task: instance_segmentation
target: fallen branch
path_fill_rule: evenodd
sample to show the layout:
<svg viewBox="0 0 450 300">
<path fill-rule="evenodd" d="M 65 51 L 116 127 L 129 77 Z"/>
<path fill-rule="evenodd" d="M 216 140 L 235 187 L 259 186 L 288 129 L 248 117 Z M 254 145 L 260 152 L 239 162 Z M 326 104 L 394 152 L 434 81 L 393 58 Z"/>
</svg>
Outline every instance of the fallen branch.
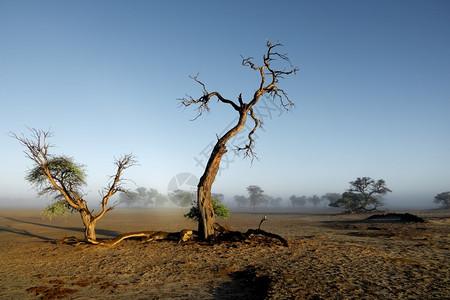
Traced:
<svg viewBox="0 0 450 300">
<path fill-rule="evenodd" d="M 84 241 L 86 240 L 81 240 L 75 237 L 66 237 L 56 243 L 60 244 L 63 243 L 78 245 L 83 244 L 90 244 L 103 246 L 107 247 L 111 247 L 116 245 L 122 241 L 126 239 L 140 237 L 144 237 L 143 242 L 149 242 L 155 240 L 173 240 L 179 242 L 185 242 L 192 238 L 194 231 L 185 229 L 178 232 L 148 231 L 126 233 L 115 238 L 111 240 L 105 241 L 92 240 Z"/>
<path fill-rule="evenodd" d="M 254 236 L 261 235 L 273 239 L 280 241 L 285 247 L 289 247 L 288 241 L 279 235 L 265 231 L 260 229 L 263 222 L 267 220 L 267 216 L 265 215 L 260 222 L 258 229 L 252 229 L 246 230 L 248 231 L 244 233 L 237 231 L 229 230 L 223 226 L 217 223 L 214 224 L 214 228 L 216 232 L 216 239 L 224 241 L 249 241 Z"/>
</svg>

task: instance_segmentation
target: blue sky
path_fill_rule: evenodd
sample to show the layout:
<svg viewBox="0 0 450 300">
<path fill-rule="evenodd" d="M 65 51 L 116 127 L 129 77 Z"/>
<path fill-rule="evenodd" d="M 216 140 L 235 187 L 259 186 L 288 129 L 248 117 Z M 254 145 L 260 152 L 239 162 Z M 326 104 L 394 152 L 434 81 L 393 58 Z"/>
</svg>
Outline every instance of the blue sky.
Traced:
<svg viewBox="0 0 450 300">
<path fill-rule="evenodd" d="M 265 39 L 285 44 L 280 52 L 286 53 L 300 72 L 281 81 L 280 85 L 297 106 L 290 112 L 280 110 L 270 102 L 262 103 L 259 112 L 265 123 L 264 129 L 257 132 L 256 151 L 260 160 L 252 163 L 230 153 L 212 189 L 230 196 L 244 194 L 248 185 L 257 184 L 272 196 L 307 195 L 346 191 L 349 181 L 364 176 L 385 180 L 393 191 L 385 202 L 394 205 L 418 204 L 431 207 L 434 195 L 450 189 L 450 7 L 449 1 L 236 1 L 4 1 L 0 1 L 0 141 L 2 148 L 0 163 L 0 197 L 3 205 L 33 202 L 43 206 L 46 199 L 34 200 L 35 193 L 23 177 L 31 162 L 26 159 L 18 142 L 9 137 L 9 132 L 27 133 L 27 127 L 50 129 L 53 133 L 53 153 L 73 156 L 77 162 L 85 164 L 88 172 L 88 198 L 94 200 L 114 170 L 113 157 L 132 152 L 141 163 L 123 174 L 140 186 L 153 187 L 164 193 L 171 178 L 185 171 L 200 177 L 203 170 L 196 162 L 208 146 L 236 117 L 229 107 L 214 103 L 210 112 L 193 122 L 194 108 L 179 109 L 177 99 L 186 95 L 201 96 L 201 88 L 187 77 L 196 73 L 210 91 L 216 91 L 233 100 L 241 93 L 247 101 L 258 85 L 258 74 L 241 66 L 241 55 L 254 57 L 257 63 L 265 51 Z"/>
</svg>

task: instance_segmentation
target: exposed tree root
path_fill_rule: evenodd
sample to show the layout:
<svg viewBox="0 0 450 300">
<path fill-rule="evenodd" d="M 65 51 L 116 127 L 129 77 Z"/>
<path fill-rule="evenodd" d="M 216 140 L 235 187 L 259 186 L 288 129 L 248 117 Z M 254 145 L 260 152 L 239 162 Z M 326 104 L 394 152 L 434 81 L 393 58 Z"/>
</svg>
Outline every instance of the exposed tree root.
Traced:
<svg viewBox="0 0 450 300">
<path fill-rule="evenodd" d="M 220 241 L 251 241 L 253 237 L 259 235 L 263 236 L 272 240 L 277 240 L 282 243 L 285 247 L 289 247 L 289 244 L 287 240 L 280 236 L 260 229 L 250 229 L 246 231 L 248 232 L 243 233 L 239 231 L 234 231 L 226 229 L 225 227 L 215 222 L 214 226 L 216 233 L 216 239 Z M 259 227 L 261 226 L 262 222 L 261 222 Z"/>
<path fill-rule="evenodd" d="M 198 238 L 198 232 L 196 231 L 184 229 L 179 232 L 148 231 L 132 232 L 121 235 L 111 240 L 104 241 L 94 240 L 81 240 L 75 237 L 66 237 L 59 241 L 57 241 L 58 244 L 63 243 L 74 245 L 89 244 L 111 247 L 116 245 L 125 239 L 134 238 L 142 238 L 142 242 L 148 242 L 156 240 L 170 240 L 179 242 L 184 242 Z M 289 247 L 288 241 L 279 235 L 261 230 L 261 225 L 268 219 L 265 215 L 259 223 L 258 229 L 249 229 L 245 233 L 228 229 L 218 223 L 214 223 L 214 228 L 215 232 L 213 242 L 248 242 L 272 244 L 273 243 L 280 242 L 284 247 Z M 259 239 L 260 236 L 264 237 L 264 240 Z"/>
<path fill-rule="evenodd" d="M 103 246 L 107 247 L 111 247 L 116 245 L 125 239 L 141 237 L 145 239 L 141 240 L 144 242 L 149 242 L 155 240 L 173 240 L 179 242 L 185 242 L 192 238 L 194 232 L 191 230 L 187 230 L 185 229 L 179 232 L 148 231 L 134 232 L 124 234 L 117 237 L 111 240 L 106 241 L 92 240 L 81 240 L 75 237 L 66 237 L 59 241 L 57 241 L 58 244 L 63 243 L 75 245 L 86 244 L 91 244 Z"/>
</svg>

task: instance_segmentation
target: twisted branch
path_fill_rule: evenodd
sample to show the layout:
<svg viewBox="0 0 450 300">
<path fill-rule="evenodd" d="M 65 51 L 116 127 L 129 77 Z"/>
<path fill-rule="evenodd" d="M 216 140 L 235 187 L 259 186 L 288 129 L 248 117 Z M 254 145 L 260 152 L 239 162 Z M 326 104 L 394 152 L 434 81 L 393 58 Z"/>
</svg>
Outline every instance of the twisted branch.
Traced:
<svg viewBox="0 0 450 300">
<path fill-rule="evenodd" d="M 284 45 L 280 43 L 271 44 L 268 40 L 266 43 L 267 50 L 263 57 L 263 64 L 259 66 L 253 62 L 254 58 L 250 57 L 246 58 L 241 55 L 242 60 L 241 64 L 259 72 L 260 78 L 259 88 L 255 92 L 252 99 L 246 104 L 242 99 L 242 93 L 238 97 L 237 103 L 224 97 L 218 92 L 208 92 L 204 83 L 198 79 L 199 74 L 189 77 L 199 84 L 202 89 L 203 95 L 196 99 L 190 96 L 180 99 L 180 105 L 185 107 L 193 105 L 197 105 L 197 116 L 192 120 L 195 120 L 205 112 L 210 112 L 209 103 L 211 98 L 216 97 L 221 102 L 231 105 L 241 115 L 250 115 L 254 122 L 254 126 L 248 135 L 248 143 L 242 147 L 236 147 L 236 151 L 244 151 L 244 157 L 251 157 L 251 159 L 257 158 L 254 149 L 254 140 L 253 136 L 257 129 L 262 123 L 254 113 L 253 108 L 263 94 L 274 101 L 278 100 L 282 108 L 289 110 L 294 104 L 283 89 L 278 87 L 279 78 L 284 78 L 284 76 L 296 73 L 297 68 L 293 68 L 290 60 L 287 55 L 273 50 Z M 271 66 L 271 62 L 278 59 L 287 62 L 291 68 L 288 70 L 279 70 Z"/>
</svg>

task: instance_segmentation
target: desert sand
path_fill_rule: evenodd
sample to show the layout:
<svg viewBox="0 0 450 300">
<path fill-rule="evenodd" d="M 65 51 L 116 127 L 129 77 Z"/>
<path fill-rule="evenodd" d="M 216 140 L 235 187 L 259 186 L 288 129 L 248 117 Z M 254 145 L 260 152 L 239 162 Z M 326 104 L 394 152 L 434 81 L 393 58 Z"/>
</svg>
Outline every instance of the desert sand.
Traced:
<svg viewBox="0 0 450 300">
<path fill-rule="evenodd" d="M 62 218 L 43 220 L 38 210 L 0 209 L 0 299 L 7 299 L 266 299 L 448 299 L 450 295 L 450 232 L 449 211 L 413 212 L 424 219 L 426 223 L 407 223 L 396 220 L 365 220 L 369 215 L 310 214 L 286 210 L 268 214 L 268 219 L 261 229 L 284 236 L 291 243 L 289 248 L 277 244 L 233 243 L 212 244 L 191 242 L 157 241 L 142 243 L 138 240 L 126 240 L 111 248 L 94 245 L 78 245 L 58 244 L 54 242 L 66 236 L 83 237 L 79 216 L 75 214 Z M 184 210 L 134 210 L 116 209 L 106 215 L 97 225 L 97 238 L 110 239 L 126 232 L 145 230 L 178 231 L 185 228 L 195 229 L 196 224 L 183 218 Z M 229 219 L 222 222 L 237 230 L 256 228 L 264 212 L 233 212 Z"/>
</svg>

